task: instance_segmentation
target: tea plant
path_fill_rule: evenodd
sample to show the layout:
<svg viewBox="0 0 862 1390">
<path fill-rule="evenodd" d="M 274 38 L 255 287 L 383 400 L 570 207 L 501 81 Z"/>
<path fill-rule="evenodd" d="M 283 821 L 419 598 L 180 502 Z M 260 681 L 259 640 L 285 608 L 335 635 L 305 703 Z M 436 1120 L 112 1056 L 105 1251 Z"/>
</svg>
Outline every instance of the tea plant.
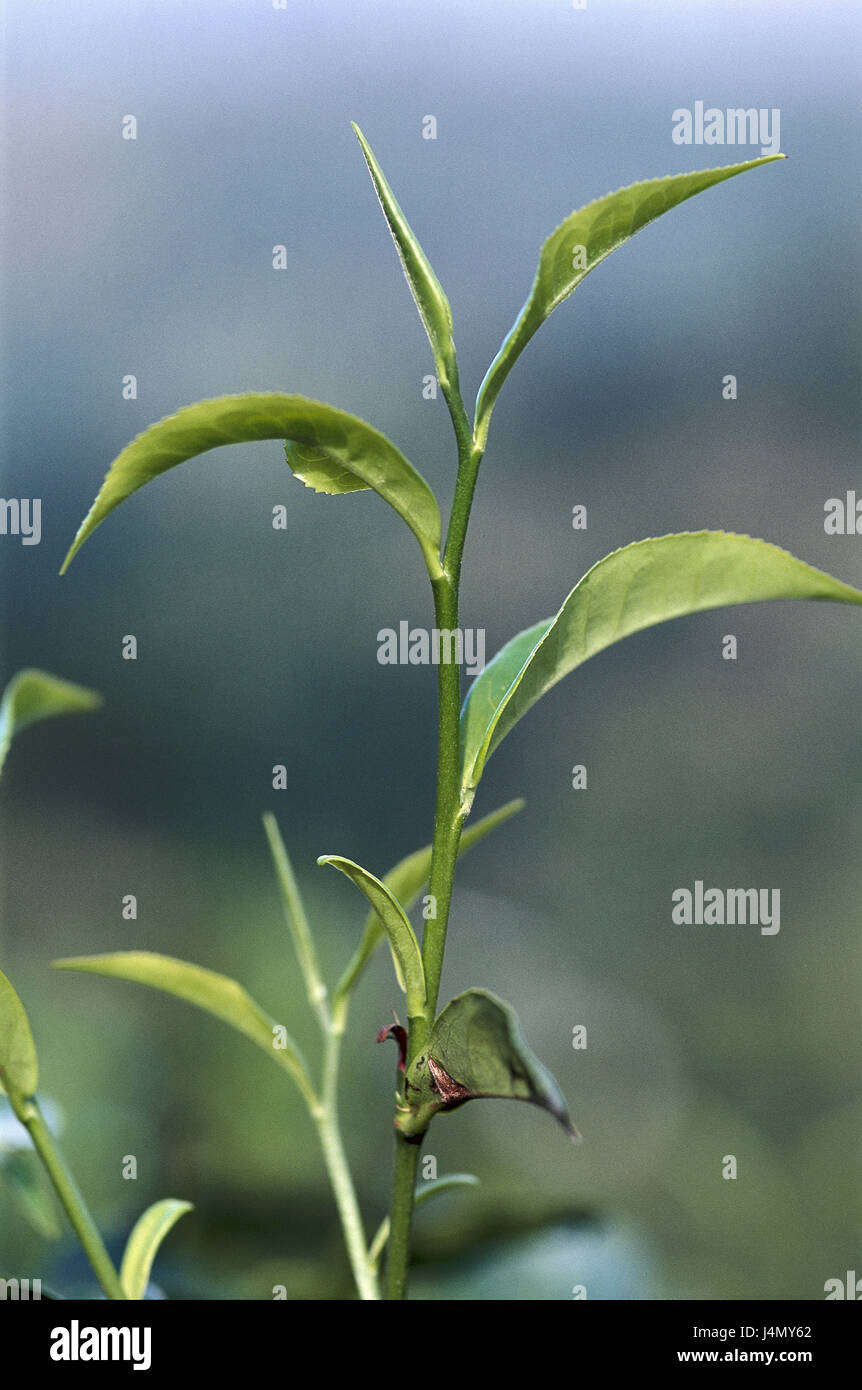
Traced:
<svg viewBox="0 0 862 1390">
<path fill-rule="evenodd" d="M 389 439 L 358 417 L 298 394 L 251 393 L 206 400 L 180 410 L 145 430 L 115 459 L 62 567 L 64 572 L 86 539 L 123 500 L 168 469 L 222 444 L 284 439 L 287 464 L 304 485 L 330 495 L 371 488 L 397 512 L 416 537 L 429 578 L 439 635 L 436 807 L 432 843 L 406 858 L 381 879 L 348 858 L 329 854 L 318 859 L 349 877 L 371 905 L 359 945 L 331 993 L 321 975 L 314 940 L 289 858 L 273 815 L 263 817 L 287 918 L 309 1002 L 322 1034 L 321 1063 L 315 1073 L 280 1021 L 266 1013 L 237 982 L 195 965 L 148 952 L 123 952 L 57 961 L 56 966 L 148 984 L 204 1008 L 256 1042 L 296 1084 L 317 1129 L 359 1295 L 367 1300 L 405 1297 L 414 1204 L 470 1177 L 456 1174 L 415 1190 L 421 1142 L 433 1118 L 477 1098 L 500 1097 L 527 1101 L 548 1110 L 572 1138 L 578 1138 L 558 1085 L 527 1047 L 512 1007 L 482 988 L 468 989 L 437 1010 L 456 861 L 459 855 L 520 808 L 514 801 L 465 829 L 487 760 L 518 721 L 547 690 L 593 655 L 630 634 L 676 617 L 729 604 L 802 597 L 862 605 L 862 593 L 767 542 L 716 530 L 641 539 L 605 557 L 576 584 L 555 614 L 513 637 L 471 683 L 463 704 L 455 638 L 459 630 L 459 581 L 470 512 L 495 402 L 515 362 L 542 323 L 601 261 L 648 223 L 697 193 L 783 156 L 767 156 L 727 167 L 645 181 L 600 198 L 568 216 L 543 245 L 530 295 L 481 383 L 472 422 L 461 395 L 450 305 L 360 130 L 354 127 L 433 353 L 436 375 L 454 427 L 458 467 L 445 539 L 438 502 L 427 483 Z M 338 1119 L 339 1059 L 354 989 L 383 938 L 388 942 L 398 985 L 405 996 L 406 1021 L 380 1029 L 398 1044 L 393 1182 L 389 1215 L 369 1241 L 357 1201 Z M 421 946 L 406 913 L 426 887 L 428 907 Z M 379 1264 L 387 1249 L 384 1281 Z"/>
</svg>

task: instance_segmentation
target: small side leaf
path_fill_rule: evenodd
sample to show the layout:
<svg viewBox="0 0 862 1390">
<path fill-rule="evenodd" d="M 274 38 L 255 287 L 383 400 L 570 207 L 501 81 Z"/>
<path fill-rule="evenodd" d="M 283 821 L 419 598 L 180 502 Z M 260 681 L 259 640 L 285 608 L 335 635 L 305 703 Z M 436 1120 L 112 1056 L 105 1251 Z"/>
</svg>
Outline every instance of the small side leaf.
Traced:
<svg viewBox="0 0 862 1390">
<path fill-rule="evenodd" d="M 429 880 L 433 846 L 429 844 L 402 859 L 381 880 L 402 906 L 408 913 Z M 343 999 L 349 994 L 361 973 L 383 938 L 383 929 L 377 912 L 372 909 L 366 920 L 360 944 L 340 980 L 335 993 L 336 999 Z M 518 797 L 478 821 L 462 833 L 459 849 L 459 858 L 491 831 L 522 809 L 526 802 Z"/>
<path fill-rule="evenodd" d="M 480 1184 L 479 1178 L 474 1175 L 466 1173 L 452 1173 L 436 1179 L 420 1182 L 416 1187 L 414 1204 L 417 1208 L 450 1190 L 460 1187 L 474 1187 Z M 376 1269 L 390 1235 L 390 1220 L 387 1215 L 381 1223 L 369 1248 L 368 1257 L 370 1265 Z"/>
<path fill-rule="evenodd" d="M 31 1097 L 38 1088 L 38 1059 L 28 1017 L 16 992 L 5 974 L 0 971 L 0 1084 L 13 1103 Z"/>
<path fill-rule="evenodd" d="M 415 1206 L 419 1207 L 443 1194 L 447 1191 L 460 1187 L 474 1187 L 480 1185 L 480 1179 L 475 1175 L 467 1173 L 453 1173 L 431 1180 L 423 1181 L 417 1185 L 415 1200 Z"/>
<path fill-rule="evenodd" d="M 399 982 L 406 993 L 408 1018 L 424 1016 L 426 997 L 424 973 L 420 950 L 411 925 L 401 905 L 387 886 L 373 875 L 354 862 L 343 857 L 330 855 L 318 857 L 317 864 L 334 866 L 352 880 L 368 899 L 379 918 L 390 945 Z"/>
<path fill-rule="evenodd" d="M 441 385 L 457 385 L 456 355 L 452 335 L 453 322 L 449 302 L 425 254 L 410 227 L 364 136 L 356 123 L 351 125 L 359 141 L 379 200 L 393 239 L 410 289 L 422 319 L 434 356 Z"/>
<path fill-rule="evenodd" d="M 53 961 L 53 968 L 89 973 L 126 980 L 155 988 L 191 1003 L 226 1023 L 258 1045 L 269 1057 L 290 1073 L 311 1105 L 315 1099 L 305 1060 L 297 1046 L 281 1027 L 257 1004 L 239 983 L 230 978 L 196 965 L 155 953 L 136 951 L 104 954 Z"/>
<path fill-rule="evenodd" d="M 776 154 L 728 166 L 642 181 L 608 194 L 571 213 L 543 244 L 535 278 L 528 298 L 482 382 L 476 404 L 476 443 L 484 450 L 491 412 L 504 380 L 527 343 L 551 312 L 572 293 L 588 273 L 644 226 L 691 197 L 734 176 L 786 156 Z"/>
<path fill-rule="evenodd" d="M 524 1041 L 517 1016 L 511 1006 L 484 989 L 471 989 L 453 999 L 443 1010 L 432 1027 L 427 1047 L 408 1070 L 406 1084 L 407 1108 L 395 1123 L 407 1138 L 419 1139 L 436 1113 L 456 1109 L 468 1101 L 483 1098 L 509 1098 L 535 1104 L 547 1110 L 575 1141 L 580 1137 L 570 1120 L 566 1103 L 554 1078 L 532 1053 Z"/>
<path fill-rule="evenodd" d="M 120 1272 L 120 1281 L 128 1299 L 137 1301 L 144 1298 L 154 1258 L 162 1242 L 181 1216 L 194 1209 L 190 1202 L 174 1199 L 163 1199 L 150 1206 L 138 1220 L 129 1237 L 123 1257 Z"/>
<path fill-rule="evenodd" d="M 20 671 L 7 683 L 0 705 L 0 770 L 1 772 L 13 738 L 27 726 L 42 719 L 63 714 L 88 712 L 100 707 L 101 698 L 96 692 L 33 668 Z"/>
<path fill-rule="evenodd" d="M 489 756 L 524 713 L 557 682 L 595 654 L 634 632 L 687 614 L 733 604 L 795 598 L 862 604 L 860 591 L 807 564 L 775 545 L 751 537 L 718 531 L 680 534 L 642 540 L 611 553 L 590 569 L 569 594 L 556 616 L 511 639 L 470 686 L 461 714 L 462 798 L 468 805 Z"/>
<path fill-rule="evenodd" d="M 311 450 L 356 479 L 355 487 L 374 489 L 403 518 L 418 540 L 432 579 L 441 573 L 440 557 L 441 519 L 437 502 L 427 483 L 388 438 L 356 416 L 303 396 L 278 393 L 246 393 L 207 400 L 188 406 L 156 423 L 135 438 L 113 461 L 97 496 L 62 565 L 63 574 L 86 539 L 121 502 L 165 471 L 218 446 L 271 439 L 290 440 Z M 344 486 L 324 490 L 346 491 Z"/>
</svg>

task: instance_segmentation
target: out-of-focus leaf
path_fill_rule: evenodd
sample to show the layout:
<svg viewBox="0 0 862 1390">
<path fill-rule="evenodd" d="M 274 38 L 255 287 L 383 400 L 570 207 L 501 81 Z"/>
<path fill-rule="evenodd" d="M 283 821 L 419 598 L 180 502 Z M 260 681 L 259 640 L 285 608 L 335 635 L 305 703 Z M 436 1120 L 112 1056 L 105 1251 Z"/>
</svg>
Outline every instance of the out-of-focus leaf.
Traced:
<svg viewBox="0 0 862 1390">
<path fill-rule="evenodd" d="M 43 1239 L 58 1240 L 62 1230 L 56 1197 L 39 1162 L 32 1153 L 13 1153 L 0 1156 L 0 1180 L 8 1189 L 28 1223 Z"/>
<path fill-rule="evenodd" d="M 95 974 L 130 981 L 158 989 L 193 1004 L 223 1021 L 254 1042 L 273 1060 L 290 1073 L 310 1103 L 315 1101 L 306 1063 L 299 1049 L 283 1028 L 268 1015 L 235 980 L 199 966 L 156 953 L 135 951 L 62 959 L 53 962 L 54 968 Z"/>
<path fill-rule="evenodd" d="M 154 1258 L 162 1242 L 181 1216 L 194 1209 L 189 1202 L 176 1199 L 163 1199 L 150 1206 L 138 1220 L 129 1237 L 123 1257 L 120 1272 L 120 1280 L 127 1297 L 132 1300 L 141 1300 L 145 1295 Z"/>
<path fill-rule="evenodd" d="M 472 1187 L 480 1185 L 480 1180 L 476 1175 L 465 1173 L 453 1173 L 438 1178 L 421 1182 L 417 1187 L 415 1201 L 415 1206 L 419 1207 L 448 1191 L 460 1187 Z"/>
<path fill-rule="evenodd" d="M 42 719 L 62 714 L 88 712 L 98 708 L 102 698 L 95 692 L 36 669 L 24 669 L 16 674 L 6 686 L 0 705 L 0 772 L 3 767 L 13 737 L 29 725 Z"/>
<path fill-rule="evenodd" d="M 474 1175 L 466 1173 L 454 1173 L 438 1178 L 420 1182 L 416 1189 L 414 1206 L 418 1208 L 446 1192 L 459 1187 L 478 1186 L 481 1180 Z M 389 1237 L 390 1221 L 388 1215 L 382 1222 L 369 1248 L 369 1262 L 375 1269 Z"/>
<path fill-rule="evenodd" d="M 319 1015 L 325 1027 L 327 1021 L 326 988 L 323 982 L 311 929 L 290 859 L 275 817 L 269 812 L 262 817 L 277 877 L 283 908 L 305 983 L 307 996 L 312 1007 Z"/>
<path fill-rule="evenodd" d="M 28 1018 L 20 999 L 7 977 L 0 971 L 0 1083 L 11 1099 L 26 1099 L 34 1094 L 38 1086 L 38 1062 L 36 1050 Z"/>
<path fill-rule="evenodd" d="M 406 1091 L 407 1112 L 401 1112 L 396 1122 L 403 1135 L 413 1138 L 423 1135 L 435 1113 L 457 1108 L 472 1099 L 507 1098 L 529 1102 L 547 1110 L 575 1141 L 580 1137 L 570 1120 L 565 1100 L 554 1078 L 525 1044 L 517 1017 L 511 1006 L 488 991 L 473 988 L 456 997 L 444 1008 L 432 1027 L 427 1047 L 408 1069 Z"/>
</svg>

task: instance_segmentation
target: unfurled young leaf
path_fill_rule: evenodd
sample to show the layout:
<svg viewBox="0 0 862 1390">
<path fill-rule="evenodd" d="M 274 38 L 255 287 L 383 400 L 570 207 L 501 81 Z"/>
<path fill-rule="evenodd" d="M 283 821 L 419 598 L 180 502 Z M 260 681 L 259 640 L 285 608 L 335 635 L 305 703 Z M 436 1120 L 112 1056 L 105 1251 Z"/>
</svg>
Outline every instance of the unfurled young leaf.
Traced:
<svg viewBox="0 0 862 1390">
<path fill-rule="evenodd" d="M 330 855 L 318 857 L 317 864 L 334 866 L 353 881 L 369 901 L 378 917 L 389 942 L 399 983 L 406 993 L 408 1017 L 413 1018 L 424 1014 L 426 999 L 425 981 L 421 955 L 413 929 L 401 905 L 387 886 L 373 875 L 352 861 L 343 857 Z"/>
<path fill-rule="evenodd" d="M 436 1113 L 457 1108 L 472 1099 L 505 1098 L 529 1102 L 547 1110 L 576 1141 L 579 1137 L 568 1115 L 567 1105 L 555 1080 L 525 1044 L 516 1015 L 511 1006 L 484 989 L 471 989 L 453 999 L 435 1020 L 426 1048 L 407 1071 L 406 1106 L 395 1123 L 405 1137 L 419 1139 Z"/>
<path fill-rule="evenodd" d="M 16 992 L 5 974 L 0 971 L 0 1084 L 11 1100 L 21 1100 L 31 1097 L 38 1088 L 38 1062 L 36 1050 L 27 1014 Z"/>
<path fill-rule="evenodd" d="M 194 1209 L 190 1202 L 174 1199 L 163 1199 L 150 1206 L 138 1220 L 129 1237 L 123 1257 L 120 1272 L 120 1281 L 128 1300 L 142 1300 L 145 1295 L 154 1258 L 162 1242 L 181 1216 Z"/>
<path fill-rule="evenodd" d="M 477 400 L 475 436 L 480 449 L 485 446 L 491 412 L 504 380 L 527 343 L 551 312 L 568 297 L 592 269 L 643 227 L 687 199 L 741 173 L 784 157 L 778 153 L 728 166 L 639 182 L 604 196 L 571 213 L 543 244 L 534 282 L 528 298 L 482 382 Z"/>
<path fill-rule="evenodd" d="M 88 712 L 100 707 L 101 697 L 95 692 L 36 669 L 26 669 L 17 673 L 6 686 L 0 705 L 0 770 L 1 772 L 13 738 L 27 726 L 42 719 L 63 714 Z"/>
<path fill-rule="evenodd" d="M 861 592 L 764 541 L 724 532 L 697 532 L 643 540 L 613 552 L 594 566 L 571 591 L 556 616 L 513 638 L 475 680 L 466 697 L 461 716 L 462 798 L 468 805 L 489 756 L 526 711 L 556 683 L 596 653 L 635 632 L 680 616 L 727 605 L 791 598 L 862 604 Z"/>
<path fill-rule="evenodd" d="M 429 880 L 433 846 L 429 844 L 402 859 L 381 880 L 401 905 L 408 913 Z M 383 928 L 376 910 L 372 909 L 366 920 L 361 941 L 336 990 L 336 997 L 346 996 L 383 938 Z M 487 834 L 522 809 L 525 803 L 522 799 L 514 799 L 478 821 L 463 832 L 459 846 L 459 858 Z"/>
<path fill-rule="evenodd" d="M 452 315 L 448 300 L 427 258 L 409 225 L 359 127 L 352 122 L 354 131 L 360 143 L 377 194 L 396 247 L 407 281 L 425 327 L 433 353 L 441 386 L 456 385 L 458 381 L 455 348 L 452 337 Z"/>
<path fill-rule="evenodd" d="M 199 966 L 156 953 L 133 951 L 55 960 L 53 968 L 77 971 L 126 980 L 155 988 L 191 1003 L 228 1024 L 258 1045 L 268 1056 L 291 1074 L 308 1101 L 314 1099 L 306 1062 L 298 1047 L 282 1028 L 253 1000 L 242 986 L 230 978 Z"/>
<path fill-rule="evenodd" d="M 111 465 L 95 501 L 78 532 L 61 569 L 63 574 L 86 539 L 121 502 L 159 475 L 193 457 L 220 446 L 270 439 L 289 440 L 308 448 L 357 480 L 356 486 L 375 490 L 405 521 L 420 543 L 429 573 L 436 578 L 441 570 L 439 555 L 441 524 L 439 509 L 428 484 L 385 436 L 356 416 L 302 396 L 276 393 L 245 393 L 195 403 L 152 425 L 122 450 Z M 326 486 L 324 491 L 346 491 L 345 486 Z"/>
</svg>

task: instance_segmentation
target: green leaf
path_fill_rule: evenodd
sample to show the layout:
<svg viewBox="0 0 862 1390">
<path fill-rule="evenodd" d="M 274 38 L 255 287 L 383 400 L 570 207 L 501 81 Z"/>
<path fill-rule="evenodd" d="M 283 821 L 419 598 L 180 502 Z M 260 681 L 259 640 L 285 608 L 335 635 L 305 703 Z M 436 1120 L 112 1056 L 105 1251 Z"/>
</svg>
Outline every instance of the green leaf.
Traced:
<svg viewBox="0 0 862 1390">
<path fill-rule="evenodd" d="M 466 1173 L 454 1173 L 435 1179 L 419 1182 L 416 1187 L 414 1204 L 417 1208 L 450 1190 L 460 1187 L 480 1185 L 480 1179 L 474 1175 Z M 368 1258 L 371 1267 L 376 1269 L 381 1255 L 389 1238 L 390 1230 L 390 1220 L 387 1215 L 381 1223 L 369 1247 Z"/>
<path fill-rule="evenodd" d="M 469 688 L 461 711 L 460 730 L 462 777 L 462 800 L 467 800 L 480 779 L 487 753 L 482 756 L 483 741 L 516 677 L 537 645 L 553 623 L 553 619 L 547 619 L 519 633 L 503 646 L 475 679 Z"/>
<path fill-rule="evenodd" d="M 267 1055 L 290 1074 L 299 1086 L 309 1104 L 316 1103 L 306 1063 L 298 1047 L 276 1022 L 254 1001 L 240 984 L 230 978 L 199 966 L 156 953 L 133 951 L 55 960 L 53 968 L 78 971 L 131 981 L 157 989 L 193 1004 L 226 1023 L 258 1045 Z"/>
<path fill-rule="evenodd" d="M 207 400 L 190 405 L 152 425 L 127 445 L 112 463 L 101 488 L 62 565 L 63 574 L 86 539 L 121 502 L 166 470 L 218 446 L 270 439 L 287 439 L 322 452 L 358 480 L 358 486 L 374 489 L 402 517 L 418 539 L 432 579 L 441 574 L 439 554 L 441 523 L 438 505 L 427 483 L 388 439 L 361 419 L 328 405 L 302 396 L 277 393 L 246 393 Z"/>
<path fill-rule="evenodd" d="M 406 1090 L 408 1109 L 400 1114 L 396 1125 L 407 1138 L 419 1138 L 437 1112 L 455 1109 L 473 1098 L 510 1098 L 538 1105 L 554 1116 L 574 1141 L 580 1139 L 569 1117 L 566 1103 L 553 1077 L 524 1043 L 517 1017 L 512 1007 L 486 990 L 471 989 L 453 999 L 437 1018 L 431 1030 L 427 1047 L 408 1070 Z"/>
<path fill-rule="evenodd" d="M 36 669 L 24 669 L 16 674 L 6 686 L 0 705 L 0 771 L 2 771 L 13 737 L 29 725 L 42 719 L 62 714 L 88 712 L 98 708 L 102 698 L 95 692 Z"/>
<path fill-rule="evenodd" d="M 411 925 L 401 905 L 387 886 L 373 875 L 354 862 L 341 856 L 327 855 L 317 858 L 318 865 L 331 865 L 350 878 L 368 899 L 379 918 L 390 945 L 399 982 L 407 997 L 408 1018 L 424 1016 L 426 997 L 424 973 L 420 950 Z"/>
<path fill-rule="evenodd" d="M 429 880 L 433 846 L 429 844 L 400 860 L 385 876 L 382 882 L 408 913 Z M 373 908 L 366 919 L 360 944 L 345 971 L 335 991 L 335 999 L 346 998 L 383 938 L 384 932 L 377 912 Z M 480 820 L 462 833 L 458 854 L 459 858 L 491 831 L 522 809 L 525 803 L 521 798 L 512 800 Z"/>
<path fill-rule="evenodd" d="M 278 881 L 283 908 L 303 976 L 309 1002 L 326 1028 L 328 1020 L 326 1001 L 326 988 L 322 978 L 312 933 L 292 865 L 275 818 L 270 812 L 262 817 Z"/>
<path fill-rule="evenodd" d="M 434 356 L 441 387 L 458 384 L 456 356 L 452 336 L 453 322 L 449 302 L 427 258 L 409 225 L 359 127 L 353 122 L 352 127 L 359 141 L 376 191 L 400 259 L 410 289 L 422 319 Z"/>
<path fill-rule="evenodd" d="M 643 181 L 605 195 L 570 214 L 544 243 L 530 295 L 487 372 L 477 398 L 475 435 L 478 448 L 485 448 L 491 412 L 506 376 L 530 339 L 553 310 L 570 295 L 590 271 L 644 226 L 689 198 L 740 173 L 785 157 L 777 154 L 723 167 Z"/>
<path fill-rule="evenodd" d="M 799 598 L 862 604 L 860 591 L 799 560 L 779 547 L 750 537 L 717 531 L 679 534 L 643 540 L 613 552 L 594 566 L 571 591 L 556 616 L 513 638 L 470 686 L 461 714 L 462 798 L 468 805 L 489 756 L 526 711 L 556 683 L 596 653 L 631 634 L 673 618 L 726 605 L 780 599 Z"/>
<path fill-rule="evenodd" d="M 420 1182 L 417 1186 L 414 1206 L 419 1207 L 448 1191 L 455 1188 L 468 1186 L 473 1187 L 480 1185 L 480 1180 L 477 1176 L 467 1173 L 453 1173 L 438 1178 Z"/>
<path fill-rule="evenodd" d="M 316 446 L 311 446 L 285 441 L 285 457 L 294 475 L 309 488 L 316 492 L 331 495 L 340 495 L 358 491 L 368 490 L 368 484 L 348 469 L 330 453 Z"/>
<path fill-rule="evenodd" d="M 138 1301 L 143 1299 L 146 1291 L 154 1258 L 161 1244 L 171 1229 L 182 1216 L 194 1208 L 189 1202 L 176 1199 L 163 1199 L 150 1206 L 138 1220 L 129 1237 L 123 1256 L 120 1272 L 120 1281 L 128 1299 Z"/>
<path fill-rule="evenodd" d="M 0 970 L 0 1083 L 12 1102 L 32 1097 L 38 1086 L 38 1059 L 28 1018 L 20 999 L 7 977 Z"/>
</svg>

